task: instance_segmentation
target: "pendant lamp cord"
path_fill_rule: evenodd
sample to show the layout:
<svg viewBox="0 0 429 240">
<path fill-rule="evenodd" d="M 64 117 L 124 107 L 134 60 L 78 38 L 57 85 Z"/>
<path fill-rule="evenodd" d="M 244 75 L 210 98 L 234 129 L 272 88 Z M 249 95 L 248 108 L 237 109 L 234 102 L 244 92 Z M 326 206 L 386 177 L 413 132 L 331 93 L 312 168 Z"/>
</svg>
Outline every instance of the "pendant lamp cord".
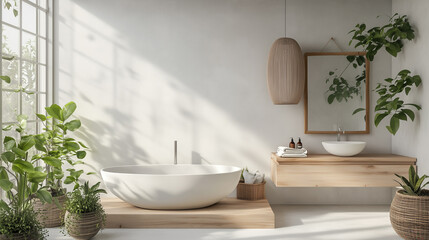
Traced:
<svg viewBox="0 0 429 240">
<path fill-rule="evenodd" d="M 287 26 L 286 22 L 287 24 L 286 17 L 286 8 L 287 0 L 285 0 L 285 8 L 284 6 L 285 16 L 284 18 L 285 22 L 285 37 L 287 37 L 287 33 L 286 28 L 287 30 Z"/>
</svg>

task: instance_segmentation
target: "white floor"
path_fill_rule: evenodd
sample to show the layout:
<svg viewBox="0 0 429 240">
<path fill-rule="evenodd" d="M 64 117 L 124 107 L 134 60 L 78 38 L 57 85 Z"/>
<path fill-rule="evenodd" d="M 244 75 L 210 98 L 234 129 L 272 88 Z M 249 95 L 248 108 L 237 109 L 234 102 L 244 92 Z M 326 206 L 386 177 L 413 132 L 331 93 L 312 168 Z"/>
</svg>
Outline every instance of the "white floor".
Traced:
<svg viewBox="0 0 429 240">
<path fill-rule="evenodd" d="M 177 240 L 191 240 L 195 239 L 202 240 L 223 240 L 227 239 L 246 240 L 257 240 L 261 239 L 266 240 L 333 240 L 387 240 L 400 239 L 391 227 L 389 219 L 389 206 L 385 205 L 369 206 L 327 206 L 319 205 L 315 206 L 299 205 L 272 205 L 276 218 L 276 229 L 105 229 L 93 239 L 113 239 L 136 240 L 144 239 L 149 240 L 155 239 L 164 240 L 172 239 Z M 73 239 L 63 235 L 59 229 L 50 229 L 50 235 L 48 239 Z"/>
</svg>

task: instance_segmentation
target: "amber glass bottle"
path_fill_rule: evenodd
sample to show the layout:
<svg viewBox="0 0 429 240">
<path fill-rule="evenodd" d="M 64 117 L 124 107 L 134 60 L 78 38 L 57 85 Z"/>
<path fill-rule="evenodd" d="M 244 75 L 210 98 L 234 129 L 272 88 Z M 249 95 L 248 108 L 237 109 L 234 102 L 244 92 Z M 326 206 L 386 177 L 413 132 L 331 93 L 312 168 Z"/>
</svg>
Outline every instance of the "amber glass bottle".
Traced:
<svg viewBox="0 0 429 240">
<path fill-rule="evenodd" d="M 297 145 L 297 149 L 302 149 L 303 146 L 301 140 L 299 136 L 299 139 L 296 145 Z"/>
<path fill-rule="evenodd" d="M 289 144 L 289 148 L 295 148 L 295 144 L 293 139 L 291 136 L 291 140 Z"/>
</svg>

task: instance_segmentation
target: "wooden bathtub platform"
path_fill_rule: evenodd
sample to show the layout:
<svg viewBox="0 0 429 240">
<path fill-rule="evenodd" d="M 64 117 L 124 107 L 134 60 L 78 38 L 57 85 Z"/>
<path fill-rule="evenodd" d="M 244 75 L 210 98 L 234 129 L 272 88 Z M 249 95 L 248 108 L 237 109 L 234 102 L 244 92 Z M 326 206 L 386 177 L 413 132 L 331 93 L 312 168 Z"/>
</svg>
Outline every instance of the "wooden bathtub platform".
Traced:
<svg viewBox="0 0 429 240">
<path fill-rule="evenodd" d="M 254 228 L 256 229 L 275 228 L 275 219 L 274 214 L 267 200 L 266 199 L 254 201 L 241 200 L 234 198 L 225 198 L 218 203 L 209 207 L 199 209 L 185 210 L 148 210 L 135 207 L 117 198 L 107 198 L 101 200 L 107 216 L 106 224 L 106 228 L 216 228 L 239 229 L 245 229 Z"/>
</svg>

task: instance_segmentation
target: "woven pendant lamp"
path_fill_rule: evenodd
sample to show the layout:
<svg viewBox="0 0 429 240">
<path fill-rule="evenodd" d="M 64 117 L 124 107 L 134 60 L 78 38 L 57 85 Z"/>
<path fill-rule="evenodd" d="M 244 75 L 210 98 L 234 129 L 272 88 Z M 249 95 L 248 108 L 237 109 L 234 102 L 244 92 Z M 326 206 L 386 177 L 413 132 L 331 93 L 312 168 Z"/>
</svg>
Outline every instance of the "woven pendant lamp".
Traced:
<svg viewBox="0 0 429 240">
<path fill-rule="evenodd" d="M 276 104 L 298 104 L 303 94 L 305 82 L 304 75 L 304 58 L 300 46 L 294 39 L 288 38 L 280 38 L 274 42 L 271 48 L 268 61 L 268 70 L 267 79 L 269 92 L 273 103 Z"/>
<path fill-rule="evenodd" d="M 285 37 L 277 39 L 272 45 L 269 56 L 268 63 L 267 80 L 269 92 L 273 103 L 276 104 L 298 104 L 303 94 L 305 82 L 304 58 L 300 46 L 294 39 Z M 286 34 L 286 0 L 285 1 L 285 36 Z"/>
</svg>

